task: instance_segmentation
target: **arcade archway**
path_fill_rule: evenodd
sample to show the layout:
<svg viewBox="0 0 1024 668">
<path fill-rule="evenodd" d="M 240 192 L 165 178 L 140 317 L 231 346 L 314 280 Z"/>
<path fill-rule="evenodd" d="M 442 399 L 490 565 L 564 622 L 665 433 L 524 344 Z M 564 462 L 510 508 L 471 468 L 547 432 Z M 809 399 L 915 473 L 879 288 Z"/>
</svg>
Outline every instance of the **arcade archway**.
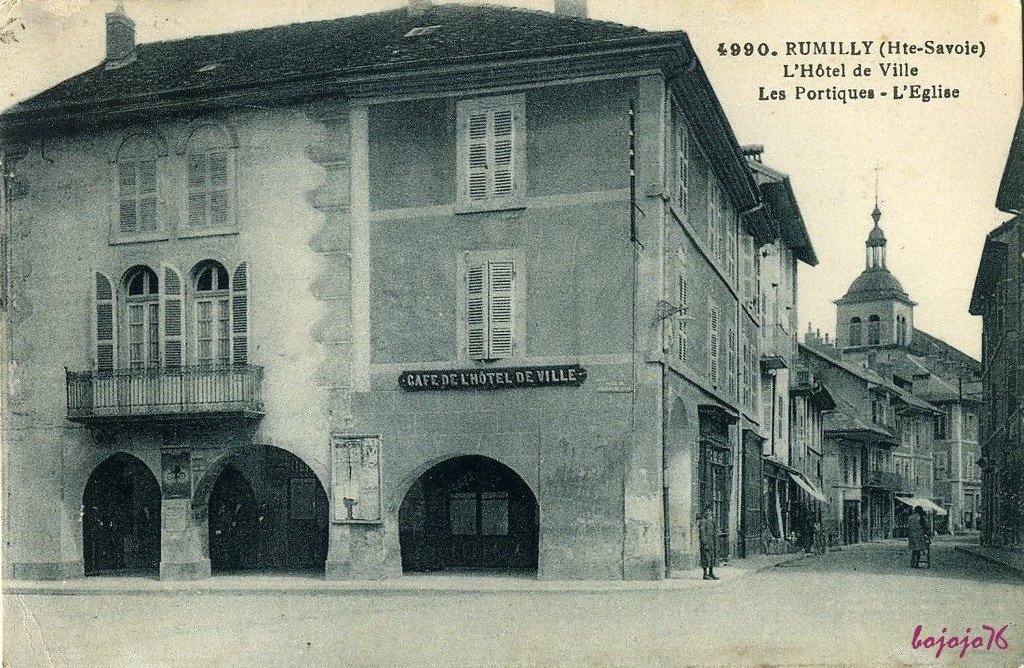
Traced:
<svg viewBox="0 0 1024 668">
<path fill-rule="evenodd" d="M 142 461 L 126 453 L 117 453 L 101 463 L 88 478 L 83 495 L 83 560 L 85 575 L 139 573 L 158 574 L 160 559 L 160 524 L 161 494 L 157 479 Z"/>
<path fill-rule="evenodd" d="M 233 459 L 218 475 L 209 497 L 209 552 L 213 574 L 252 571 L 298 571 L 323 572 L 327 556 L 329 509 L 327 495 L 317 476 L 302 459 L 287 451 L 270 446 Z"/>
<path fill-rule="evenodd" d="M 536 569 L 538 557 L 539 511 L 536 498 L 527 484 L 513 470 L 494 460 L 479 456 L 463 456 L 447 460 L 431 468 L 416 481 L 405 495 L 399 512 L 400 538 L 403 572 L 431 571 L 449 568 L 520 570 Z"/>
</svg>

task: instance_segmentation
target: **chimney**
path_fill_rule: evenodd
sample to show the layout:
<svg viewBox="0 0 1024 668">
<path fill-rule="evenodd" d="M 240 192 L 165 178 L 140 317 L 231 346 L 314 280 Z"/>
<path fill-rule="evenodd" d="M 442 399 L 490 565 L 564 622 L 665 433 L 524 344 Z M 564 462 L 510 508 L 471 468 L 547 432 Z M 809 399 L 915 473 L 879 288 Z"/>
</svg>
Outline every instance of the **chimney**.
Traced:
<svg viewBox="0 0 1024 668">
<path fill-rule="evenodd" d="M 118 66 L 126 64 L 133 58 L 135 49 L 135 22 L 125 14 L 123 4 L 119 3 L 115 11 L 106 13 L 106 59 L 108 66 L 113 65 Z"/>
<path fill-rule="evenodd" d="M 588 18 L 587 4 L 586 0 L 554 0 L 554 13 L 559 15 L 577 18 Z"/>
</svg>

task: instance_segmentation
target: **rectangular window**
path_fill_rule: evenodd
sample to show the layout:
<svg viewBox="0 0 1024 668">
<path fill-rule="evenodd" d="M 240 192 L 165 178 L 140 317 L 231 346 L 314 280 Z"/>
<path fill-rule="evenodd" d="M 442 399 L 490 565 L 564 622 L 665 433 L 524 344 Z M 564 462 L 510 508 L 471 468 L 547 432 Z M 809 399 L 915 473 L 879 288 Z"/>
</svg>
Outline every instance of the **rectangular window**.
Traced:
<svg viewBox="0 0 1024 668">
<path fill-rule="evenodd" d="M 120 230 L 126 232 L 153 231 L 157 229 L 157 185 L 155 160 L 122 160 L 118 164 L 120 203 L 119 208 Z"/>
<path fill-rule="evenodd" d="M 493 360 L 512 357 L 515 352 L 518 313 L 517 302 L 517 272 L 515 260 L 510 258 L 471 262 L 466 268 L 464 291 L 465 348 L 470 359 L 483 360 Z"/>
<path fill-rule="evenodd" d="M 743 234 L 741 238 L 741 259 L 742 277 L 741 286 L 743 303 L 753 311 L 756 304 L 756 285 L 755 252 L 754 240 L 751 235 Z"/>
<path fill-rule="evenodd" d="M 514 95 L 461 101 L 457 105 L 457 146 L 458 210 L 463 212 L 489 210 L 522 206 L 525 202 L 525 95 Z"/>
<path fill-rule="evenodd" d="M 228 170 L 229 166 L 228 153 L 224 151 L 215 151 L 206 153 L 193 153 L 188 156 L 187 164 L 188 198 L 188 225 L 194 228 L 222 227 L 230 224 L 230 203 Z"/>
<path fill-rule="evenodd" d="M 229 331 L 230 315 L 230 308 L 228 299 L 224 298 L 209 300 L 204 300 L 196 302 L 196 327 L 197 359 L 200 366 L 225 365 L 229 363 L 230 355 L 230 336 Z"/>
</svg>

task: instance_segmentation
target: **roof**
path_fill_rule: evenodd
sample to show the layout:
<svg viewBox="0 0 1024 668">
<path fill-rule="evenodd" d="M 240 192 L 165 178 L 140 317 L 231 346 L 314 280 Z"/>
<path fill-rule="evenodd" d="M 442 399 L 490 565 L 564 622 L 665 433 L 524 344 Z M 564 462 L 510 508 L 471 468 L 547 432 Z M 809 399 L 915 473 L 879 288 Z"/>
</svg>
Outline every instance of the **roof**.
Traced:
<svg viewBox="0 0 1024 668">
<path fill-rule="evenodd" d="M 1024 210 L 1024 107 L 1022 107 L 1008 154 L 997 195 L 996 206 L 999 210 L 1009 213 L 1018 213 Z"/>
<path fill-rule="evenodd" d="M 882 246 L 886 245 L 886 238 L 883 230 L 876 224 L 869 233 L 867 241 L 867 246 Z"/>
<path fill-rule="evenodd" d="M 835 303 L 862 302 L 893 299 L 913 304 L 904 288 L 895 276 L 886 267 L 871 267 L 863 271 L 852 283 L 846 294 Z"/>
<path fill-rule="evenodd" d="M 944 341 L 919 329 L 914 328 L 908 350 L 913 355 L 940 361 L 956 369 L 962 369 L 980 377 L 982 370 L 982 364 L 974 358 Z M 924 361 L 934 373 L 934 369 L 927 361 Z"/>
<path fill-rule="evenodd" d="M 968 310 L 973 315 L 984 315 L 983 304 L 986 297 L 994 294 L 998 280 L 1002 273 L 1004 264 L 1007 258 L 1007 242 L 1003 236 L 1014 226 L 1022 223 L 1023 218 L 1018 216 L 1003 223 L 987 235 L 983 248 Z"/>
<path fill-rule="evenodd" d="M 859 378 L 867 383 L 882 387 L 899 397 L 902 402 L 918 410 L 936 413 L 940 412 L 938 408 L 923 399 L 900 387 L 874 370 L 846 360 L 834 357 L 814 347 L 799 343 L 799 350 L 808 352 L 825 361 Z M 837 393 L 832 393 L 837 405 L 836 412 L 843 410 L 841 406 L 841 396 Z"/>
<path fill-rule="evenodd" d="M 840 435 L 857 437 L 861 440 L 880 441 L 895 444 L 897 439 L 894 433 L 872 422 L 859 414 L 857 407 L 840 395 L 835 395 L 836 409 L 824 415 L 824 430 L 826 435 Z"/>
<path fill-rule="evenodd" d="M 170 96 L 194 96 L 229 89 L 266 86 L 296 79 L 373 70 L 394 70 L 430 64 L 463 62 L 588 47 L 594 49 L 652 40 L 680 42 L 681 32 L 652 33 L 636 27 L 545 12 L 486 5 L 445 5 L 427 6 L 420 14 L 404 8 L 340 18 L 136 45 L 134 60 L 120 67 L 108 68 L 102 63 L 5 111 L 5 118 L 71 106 L 110 105 L 133 99 L 154 100 Z M 405 37 L 413 28 L 439 25 L 438 30 L 415 37 Z"/>
<path fill-rule="evenodd" d="M 752 158 L 748 158 L 748 162 L 771 212 L 779 226 L 779 234 L 785 244 L 793 250 L 796 257 L 810 266 L 817 266 L 818 260 L 788 176 Z"/>
</svg>

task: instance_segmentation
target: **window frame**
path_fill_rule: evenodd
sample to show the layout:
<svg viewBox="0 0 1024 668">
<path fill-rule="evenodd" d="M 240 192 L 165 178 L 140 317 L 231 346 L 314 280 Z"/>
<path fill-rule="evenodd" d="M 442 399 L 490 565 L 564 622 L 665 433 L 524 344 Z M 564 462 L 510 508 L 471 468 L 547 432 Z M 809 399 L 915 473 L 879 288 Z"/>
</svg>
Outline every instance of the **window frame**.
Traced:
<svg viewBox="0 0 1024 668">
<path fill-rule="evenodd" d="M 193 272 L 191 281 L 193 342 L 195 351 L 194 358 L 197 367 L 208 368 L 221 368 L 229 366 L 232 361 L 231 281 L 231 274 L 221 262 L 202 262 Z M 207 338 L 200 339 L 200 309 L 205 304 L 210 304 L 210 354 L 209 363 L 204 363 L 202 344 Z M 217 267 L 224 271 L 226 278 L 224 287 L 217 282 L 217 287 L 206 290 L 199 290 L 199 280 L 203 273 Z M 226 329 L 221 336 L 219 326 L 226 322 Z M 226 356 L 221 354 L 222 348 L 226 348 Z"/>
<path fill-rule="evenodd" d="M 108 243 L 112 245 L 150 241 L 165 240 L 169 238 L 169 226 L 165 218 L 166 176 L 166 160 L 168 153 L 165 140 L 151 131 L 137 130 L 128 132 L 120 136 L 116 147 L 109 155 L 110 198 Z M 153 175 L 154 189 L 152 193 L 154 212 L 154 228 L 145 230 L 141 226 L 141 198 L 137 190 L 139 175 L 138 162 L 153 162 Z M 128 162 L 135 163 L 134 174 L 136 189 L 131 198 L 124 198 L 122 191 L 122 166 Z M 132 229 L 122 229 L 122 202 L 134 201 L 135 225 Z M 132 142 L 140 142 L 151 151 L 152 157 L 142 155 L 144 149 L 131 147 Z"/>
<path fill-rule="evenodd" d="M 505 249 L 507 250 L 465 251 L 459 255 L 456 265 L 457 274 L 456 305 L 457 310 L 456 327 L 457 359 L 474 364 L 492 364 L 522 357 L 525 353 L 525 338 L 527 318 L 526 289 L 526 272 L 527 267 L 525 253 L 519 250 Z M 471 356 L 469 350 L 469 328 L 468 315 L 469 293 L 468 280 L 470 268 L 479 264 L 511 262 L 513 266 L 511 316 L 511 350 L 508 356 L 477 358 Z M 489 307 L 490 295 L 489 291 L 485 302 Z"/>
<path fill-rule="evenodd" d="M 456 213 L 470 213 L 523 208 L 526 204 L 527 181 L 526 142 L 526 97 L 524 93 L 506 95 L 464 99 L 455 103 L 456 161 Z M 511 178 L 513 187 L 509 194 L 493 195 L 493 180 L 488 179 L 487 196 L 477 199 L 471 198 L 469 188 L 469 160 L 470 154 L 469 119 L 472 114 L 484 112 L 488 114 L 486 142 L 488 147 L 487 152 L 488 168 L 493 158 L 493 112 L 510 108 L 512 112 Z"/>
<path fill-rule="evenodd" d="M 128 270 L 123 277 L 123 300 L 120 306 L 124 309 L 121 321 L 124 331 L 121 337 L 124 343 L 124 348 L 120 353 L 124 362 L 123 368 L 134 371 L 149 369 L 158 369 L 162 367 L 162 347 L 161 343 L 162 321 L 160 317 L 160 277 L 150 266 L 138 265 Z M 143 292 L 139 294 L 131 294 L 131 284 L 140 274 L 143 282 Z M 136 345 L 141 347 L 141 361 L 133 358 L 133 349 Z M 141 341 L 133 341 L 133 331 L 137 326 L 141 332 Z M 141 314 L 140 322 L 133 322 L 133 316 L 137 313 Z"/>
<path fill-rule="evenodd" d="M 183 201 L 178 229 L 178 238 L 185 238 L 236 234 L 238 230 L 237 163 L 238 140 L 231 128 L 221 123 L 203 122 L 192 127 L 180 153 L 182 160 L 182 185 Z M 226 192 L 227 222 L 215 226 L 211 222 L 211 196 L 214 190 Z M 225 180 L 223 188 L 212 188 L 210 180 L 210 157 L 215 154 L 225 154 Z M 191 160 L 200 154 L 205 158 L 204 189 L 198 190 L 191 185 Z M 205 195 L 205 213 L 203 225 L 193 225 L 190 210 L 190 198 L 197 193 Z M 212 134 L 218 135 L 220 139 L 211 139 Z"/>
</svg>

